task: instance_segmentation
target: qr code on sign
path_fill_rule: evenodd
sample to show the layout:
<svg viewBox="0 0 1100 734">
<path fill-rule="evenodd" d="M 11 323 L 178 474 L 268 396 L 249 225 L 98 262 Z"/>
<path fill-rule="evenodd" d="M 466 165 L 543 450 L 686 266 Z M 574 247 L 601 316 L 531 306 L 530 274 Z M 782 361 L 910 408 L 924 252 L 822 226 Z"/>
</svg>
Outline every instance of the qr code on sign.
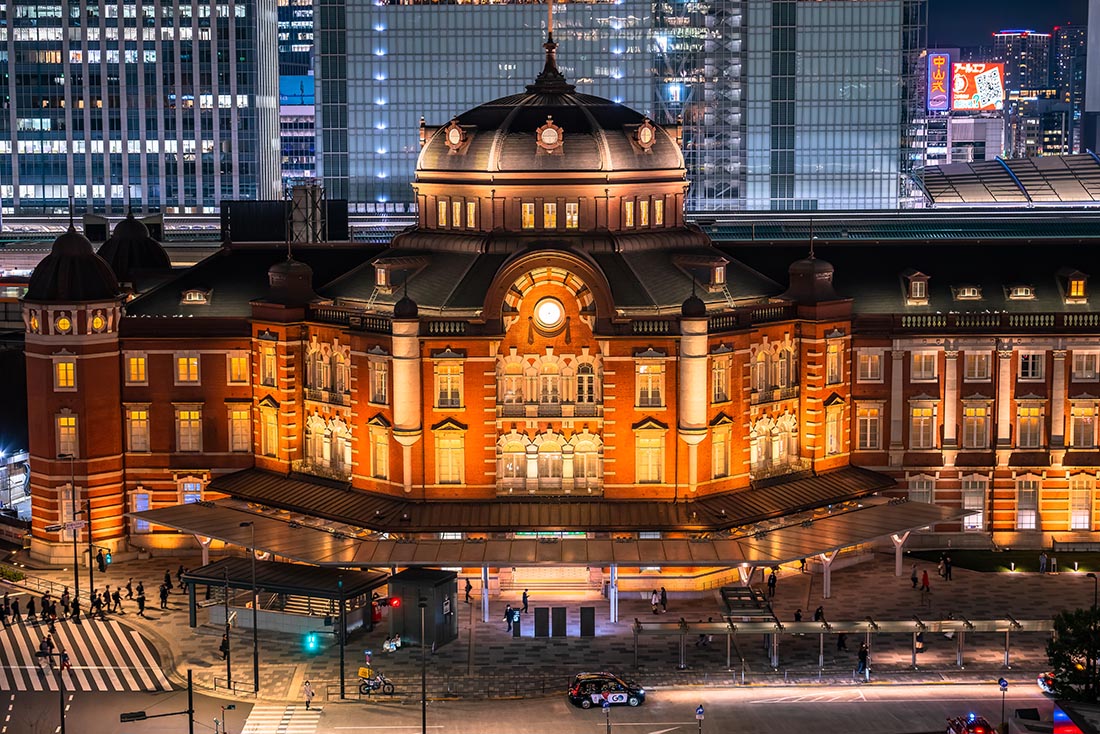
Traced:
<svg viewBox="0 0 1100 734">
<path fill-rule="evenodd" d="M 993 107 L 999 109 L 1003 107 L 1003 87 L 999 67 L 995 66 L 974 76 L 977 89 L 977 99 L 979 108 L 988 108 Z"/>
</svg>

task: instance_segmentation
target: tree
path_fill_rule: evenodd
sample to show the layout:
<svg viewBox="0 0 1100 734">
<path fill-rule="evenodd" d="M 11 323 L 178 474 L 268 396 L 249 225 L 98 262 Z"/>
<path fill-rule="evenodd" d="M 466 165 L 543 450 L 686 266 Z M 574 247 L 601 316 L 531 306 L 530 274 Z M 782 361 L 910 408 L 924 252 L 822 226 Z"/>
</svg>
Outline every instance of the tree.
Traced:
<svg viewBox="0 0 1100 734">
<path fill-rule="evenodd" d="M 1097 692 L 1095 682 L 1095 659 L 1097 648 L 1097 610 L 1085 609 L 1074 609 L 1061 611 L 1054 619 L 1054 635 L 1047 645 L 1047 653 L 1054 677 L 1054 692 L 1057 697 L 1069 700 L 1093 702 L 1097 700 Z"/>
</svg>

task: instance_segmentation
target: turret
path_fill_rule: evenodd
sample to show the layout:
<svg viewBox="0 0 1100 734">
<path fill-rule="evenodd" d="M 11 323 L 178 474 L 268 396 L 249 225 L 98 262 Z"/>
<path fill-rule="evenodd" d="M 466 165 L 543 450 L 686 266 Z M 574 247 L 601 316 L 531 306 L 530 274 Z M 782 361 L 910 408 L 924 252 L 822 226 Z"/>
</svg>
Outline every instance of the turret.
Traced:
<svg viewBox="0 0 1100 734">
<path fill-rule="evenodd" d="M 690 492 L 695 492 L 698 479 L 698 446 L 707 435 L 706 411 L 707 407 L 707 344 L 708 324 L 705 303 L 693 293 L 682 303 L 680 324 L 679 395 L 679 414 L 678 435 L 688 445 L 688 483 Z"/>
<path fill-rule="evenodd" d="M 393 378 L 394 389 L 393 402 L 394 425 L 393 430 L 394 439 L 402 446 L 402 475 L 404 492 L 411 492 L 413 479 L 412 474 L 413 461 L 411 448 L 422 438 L 421 405 L 422 399 L 418 306 L 407 294 L 394 305 L 392 328 Z"/>
</svg>

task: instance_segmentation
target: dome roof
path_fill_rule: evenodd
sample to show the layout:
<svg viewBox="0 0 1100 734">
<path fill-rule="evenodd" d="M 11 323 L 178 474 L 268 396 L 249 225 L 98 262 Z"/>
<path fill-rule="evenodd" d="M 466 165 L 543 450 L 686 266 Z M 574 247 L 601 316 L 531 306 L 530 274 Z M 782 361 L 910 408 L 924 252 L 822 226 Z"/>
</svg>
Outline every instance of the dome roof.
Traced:
<svg viewBox="0 0 1100 734">
<path fill-rule="evenodd" d="M 320 299 L 313 290 L 313 269 L 307 264 L 289 257 L 273 265 L 268 269 L 269 283 L 269 294 L 267 300 L 274 303 L 292 306 L 301 306 Z"/>
<path fill-rule="evenodd" d="M 68 230 L 55 239 L 50 252 L 36 267 L 31 277 L 24 297 L 26 301 L 47 302 L 80 302 L 114 300 L 119 294 L 118 281 L 109 264 L 95 253 L 89 240 L 77 231 L 71 223 Z"/>
<path fill-rule="evenodd" d="M 701 318 L 706 316 L 706 305 L 694 292 L 682 303 L 681 310 L 682 317 L 689 318 Z"/>
<path fill-rule="evenodd" d="M 167 270 L 171 268 L 171 262 L 166 252 L 159 242 L 150 236 L 149 229 L 130 212 L 127 217 L 117 224 L 112 234 L 99 249 L 98 253 L 110 266 L 120 281 L 127 282 L 133 280 L 133 272 L 139 270 Z"/>
<path fill-rule="evenodd" d="M 672 135 L 637 111 L 603 98 L 577 93 L 557 70 L 554 51 L 557 45 L 550 41 L 545 46 L 547 53 L 546 67 L 525 93 L 500 98 L 469 110 L 436 131 L 425 143 L 417 163 L 417 180 L 431 180 L 438 174 L 452 171 L 498 173 L 538 171 L 554 172 L 669 171 L 677 180 L 685 177 L 684 162 L 679 146 Z M 557 136 L 551 136 L 549 145 L 540 144 L 540 131 L 548 125 L 557 129 Z"/>
<path fill-rule="evenodd" d="M 405 295 L 394 304 L 393 317 L 397 319 L 414 319 L 418 318 L 418 306 L 412 299 Z"/>
<path fill-rule="evenodd" d="M 789 289 L 780 297 L 804 304 L 813 304 L 841 299 L 833 287 L 834 268 L 832 263 L 816 258 L 811 253 L 810 257 L 796 261 L 789 266 Z"/>
</svg>

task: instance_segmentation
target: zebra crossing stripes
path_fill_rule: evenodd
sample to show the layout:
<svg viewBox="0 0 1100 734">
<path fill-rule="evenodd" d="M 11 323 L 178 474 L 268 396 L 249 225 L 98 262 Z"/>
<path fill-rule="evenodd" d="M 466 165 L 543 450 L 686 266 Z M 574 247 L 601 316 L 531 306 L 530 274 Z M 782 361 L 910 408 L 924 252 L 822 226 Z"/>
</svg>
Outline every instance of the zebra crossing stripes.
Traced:
<svg viewBox="0 0 1100 734">
<path fill-rule="evenodd" d="M 321 712 L 317 707 L 306 710 L 304 706 L 296 705 L 285 706 L 277 705 L 257 705 L 252 710 L 240 734 L 315 734 L 319 723 Z"/>
<path fill-rule="evenodd" d="M 139 634 L 113 620 L 103 621 L 86 620 L 81 625 L 66 621 L 57 623 L 54 635 L 55 651 L 67 650 L 72 668 L 64 673 L 63 681 L 59 682 L 56 670 L 51 670 L 43 659 L 36 657 L 40 641 L 49 632 L 46 625 L 15 624 L 0 630 L 0 691 L 58 691 L 62 682 L 67 690 L 96 691 L 164 691 L 172 688 L 148 642 Z M 59 660 L 55 654 L 53 664 L 56 669 Z"/>
</svg>

